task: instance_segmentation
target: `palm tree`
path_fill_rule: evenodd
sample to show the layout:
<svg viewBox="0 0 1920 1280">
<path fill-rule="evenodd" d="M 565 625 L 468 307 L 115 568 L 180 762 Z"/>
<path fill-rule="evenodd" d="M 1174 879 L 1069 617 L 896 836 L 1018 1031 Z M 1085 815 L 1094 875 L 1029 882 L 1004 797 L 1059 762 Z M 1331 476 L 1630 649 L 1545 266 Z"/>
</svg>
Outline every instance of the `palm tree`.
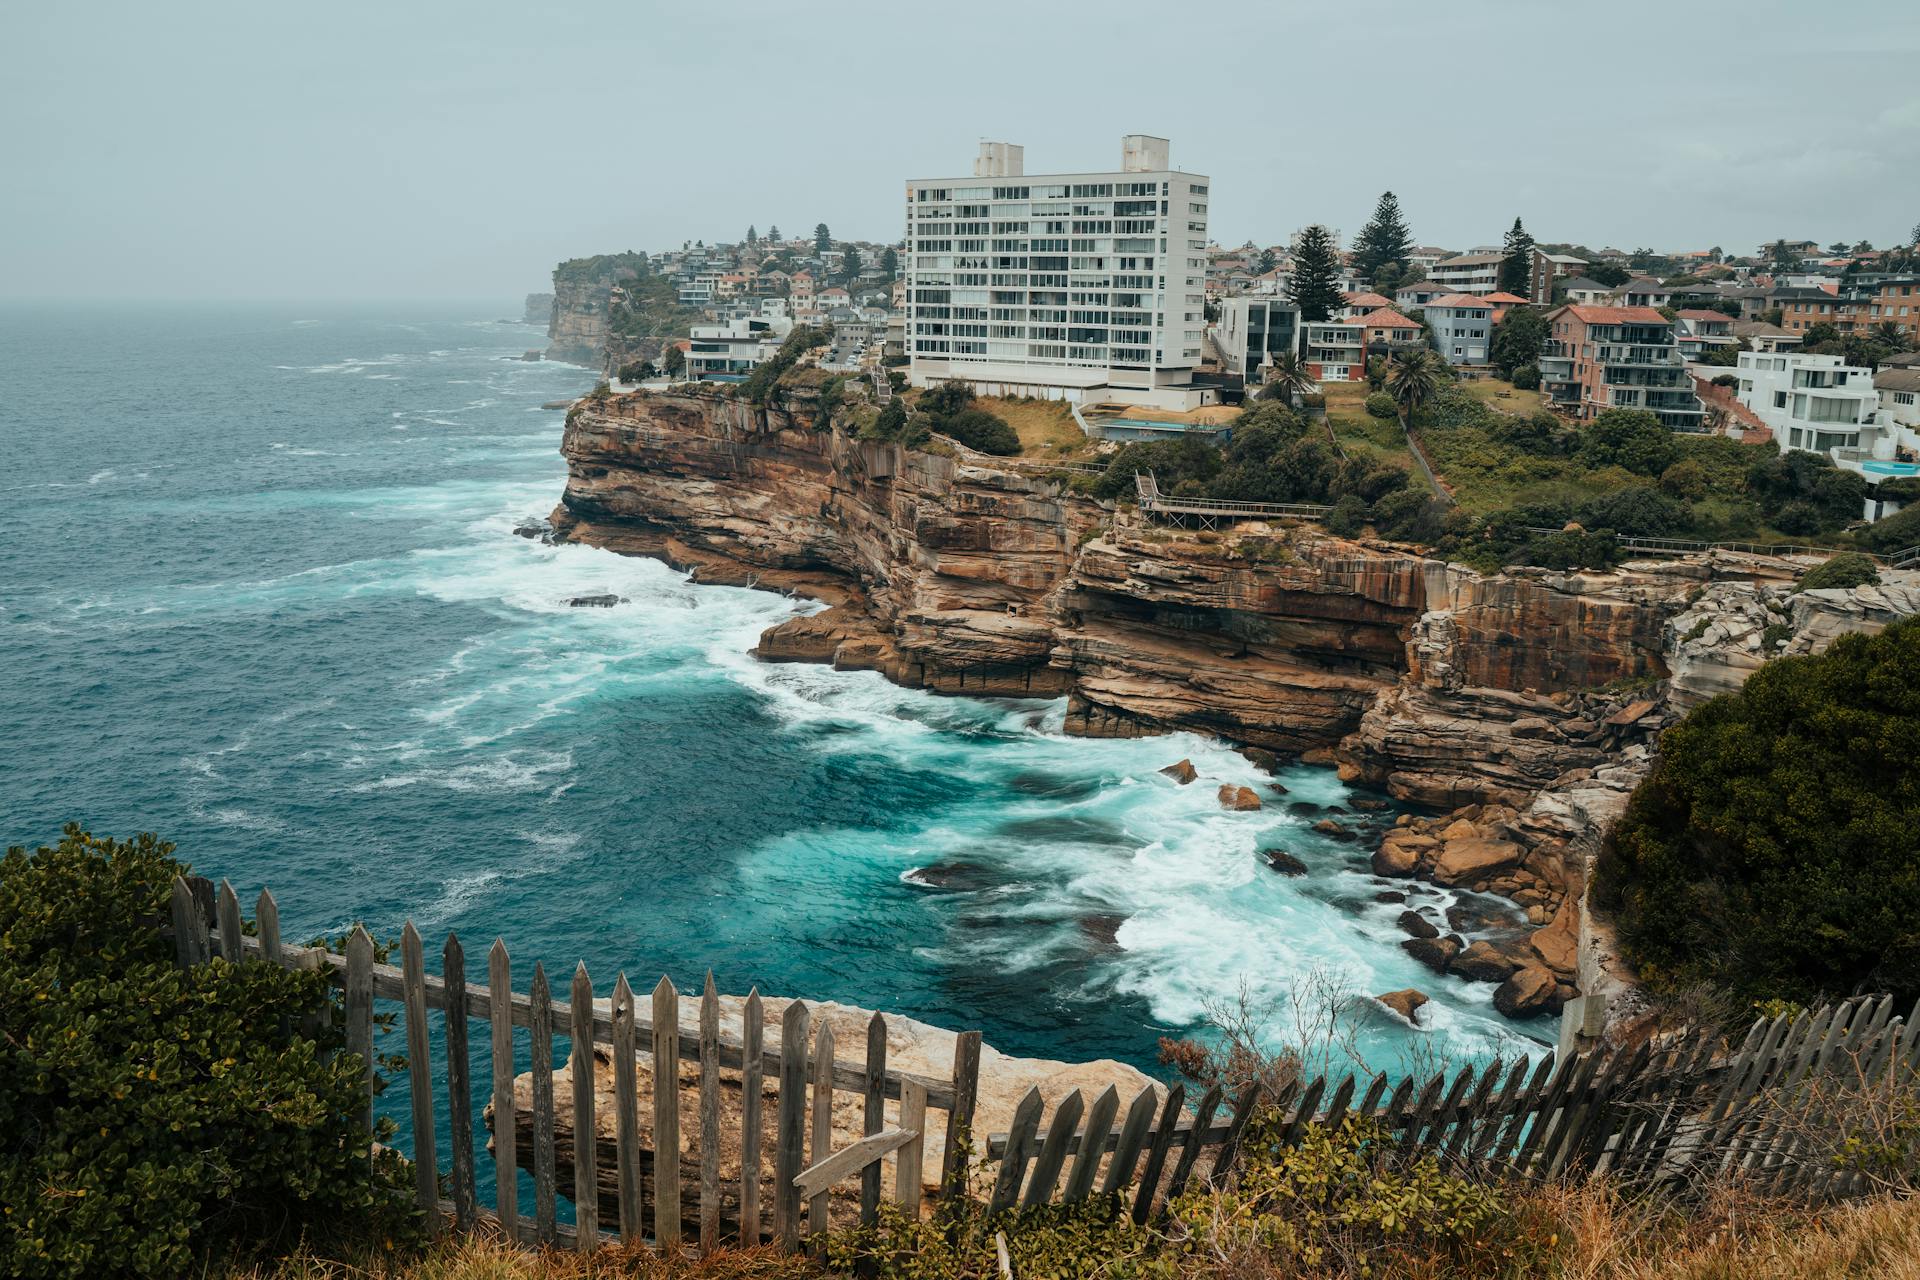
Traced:
<svg viewBox="0 0 1920 1280">
<path fill-rule="evenodd" d="M 1412 416 L 1434 398 L 1442 384 L 1442 365 L 1433 352 L 1423 348 L 1414 348 L 1396 354 L 1389 359 L 1385 379 L 1386 387 L 1398 406 L 1403 430 L 1409 429 Z"/>
<path fill-rule="evenodd" d="M 1896 350 L 1900 349 L 1906 342 L 1905 334 L 1901 327 L 1891 320 L 1884 320 L 1873 327 L 1871 334 L 1874 340 L 1883 343 Z"/>
<path fill-rule="evenodd" d="M 1265 384 L 1258 396 L 1262 399 L 1282 399 L 1291 407 L 1299 396 L 1311 390 L 1314 384 L 1299 356 L 1290 351 L 1272 357 L 1270 366 L 1265 377 Z"/>
</svg>

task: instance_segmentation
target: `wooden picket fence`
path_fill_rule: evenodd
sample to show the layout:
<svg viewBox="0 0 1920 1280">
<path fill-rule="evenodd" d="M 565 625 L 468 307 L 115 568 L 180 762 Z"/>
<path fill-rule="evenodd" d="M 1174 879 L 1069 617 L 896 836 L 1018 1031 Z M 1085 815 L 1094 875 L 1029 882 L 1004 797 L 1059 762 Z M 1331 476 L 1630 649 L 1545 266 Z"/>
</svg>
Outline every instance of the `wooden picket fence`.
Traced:
<svg viewBox="0 0 1920 1280">
<path fill-rule="evenodd" d="M 409 922 L 402 935 L 400 967 L 376 963 L 370 935 L 357 927 L 342 954 L 282 944 L 274 896 L 261 892 L 249 936 L 233 889 L 198 879 L 174 882 L 171 926 L 182 965 L 255 959 L 323 971 L 344 990 L 346 1046 L 366 1062 L 368 1122 L 376 1089 L 373 1047 L 375 1001 L 401 1004 L 408 1061 L 415 1194 L 430 1223 L 469 1231 L 478 1219 L 468 1020 L 487 1023 L 491 1041 L 496 1220 L 513 1239 L 591 1249 L 607 1239 L 684 1243 L 680 1159 L 655 1160 L 640 1141 L 637 1063 L 642 1053 L 653 1061 L 652 1149 L 698 1156 L 698 1247 L 703 1254 L 722 1245 L 720 1069 L 742 1073 L 741 1151 L 733 1241 L 794 1247 L 828 1227 L 831 1189 L 857 1179 L 860 1222 L 878 1219 L 885 1157 L 896 1156 L 894 1200 L 909 1215 L 921 1213 L 928 1110 L 946 1111 L 945 1154 L 937 1183 L 943 1204 L 971 1195 L 967 1157 L 979 1083 L 980 1033 L 959 1035 L 951 1079 L 933 1080 L 888 1067 L 885 1017 L 872 1016 L 861 1065 L 838 1062 L 831 1024 L 811 1027 L 808 1005 L 792 1000 L 780 1021 L 777 1046 L 767 1046 L 759 995 L 746 999 L 740 1037 L 723 1037 L 711 975 L 698 1004 L 697 1028 L 682 1025 L 679 992 L 663 977 L 643 1007 L 621 974 L 609 1000 L 597 1001 L 584 963 L 575 969 L 567 1002 L 552 1000 L 544 970 L 536 964 L 526 996 L 513 991 L 509 951 L 496 939 L 488 954 L 488 985 L 468 985 L 460 940 L 448 935 L 439 976 L 426 973 L 421 937 Z M 1008 1133 L 987 1136 L 981 1153 L 992 1168 L 988 1213 L 1110 1196 L 1143 1223 L 1202 1173 L 1214 1185 L 1231 1177 L 1251 1120 L 1264 1110 L 1263 1140 L 1281 1147 L 1353 1119 L 1382 1134 L 1375 1154 L 1401 1161 L 1431 1156 L 1468 1175 L 1545 1179 L 1607 1173 L 1640 1181 L 1681 1182 L 1736 1174 L 1771 1191 L 1820 1201 L 1859 1192 L 1864 1176 L 1831 1160 L 1830 1135 L 1846 1132 L 1851 1109 L 1874 1091 L 1920 1088 L 1920 1005 L 1900 1019 L 1890 997 L 1857 999 L 1755 1023 L 1737 1049 L 1709 1029 L 1624 1048 L 1525 1057 L 1425 1079 L 1325 1075 L 1265 1093 L 1259 1084 L 1206 1088 L 1188 1114 L 1186 1085 L 1144 1087 L 1126 1103 L 1111 1085 L 1089 1103 L 1075 1090 L 1052 1107 L 1036 1088 L 1017 1103 Z M 611 1051 L 618 1174 L 618 1232 L 600 1228 L 597 1166 L 594 1083 L 596 1045 Z M 557 1221 L 554 1036 L 570 1042 L 574 1225 Z M 513 1066 L 519 1029 L 530 1048 L 533 1217 L 519 1211 Z M 768 1071 L 777 1081 L 769 1230 L 761 1206 L 762 1089 Z M 689 1146 L 680 1133 L 679 1063 L 698 1062 L 699 1131 Z M 832 1151 L 835 1092 L 861 1098 L 864 1136 Z M 445 1198 L 433 1100 L 443 1091 L 451 1118 Z M 443 1011 L 444 1077 L 432 1073 L 430 1009 Z M 885 1124 L 886 1101 L 898 1100 L 898 1124 Z"/>
</svg>

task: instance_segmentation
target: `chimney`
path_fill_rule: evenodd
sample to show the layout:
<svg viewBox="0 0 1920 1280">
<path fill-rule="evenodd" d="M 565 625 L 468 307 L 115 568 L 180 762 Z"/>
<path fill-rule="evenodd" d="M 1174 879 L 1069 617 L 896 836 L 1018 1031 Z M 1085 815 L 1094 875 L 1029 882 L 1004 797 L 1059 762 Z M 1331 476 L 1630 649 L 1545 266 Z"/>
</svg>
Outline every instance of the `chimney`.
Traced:
<svg viewBox="0 0 1920 1280">
<path fill-rule="evenodd" d="M 1024 174 L 1024 148 L 1020 145 L 1001 142 L 981 141 L 979 154 L 974 164 L 974 177 L 1018 177 Z"/>
<path fill-rule="evenodd" d="M 1170 169 L 1170 142 L 1166 139 L 1152 135 L 1126 135 L 1123 139 L 1123 151 L 1122 172 L 1143 172 L 1166 171 Z"/>
</svg>

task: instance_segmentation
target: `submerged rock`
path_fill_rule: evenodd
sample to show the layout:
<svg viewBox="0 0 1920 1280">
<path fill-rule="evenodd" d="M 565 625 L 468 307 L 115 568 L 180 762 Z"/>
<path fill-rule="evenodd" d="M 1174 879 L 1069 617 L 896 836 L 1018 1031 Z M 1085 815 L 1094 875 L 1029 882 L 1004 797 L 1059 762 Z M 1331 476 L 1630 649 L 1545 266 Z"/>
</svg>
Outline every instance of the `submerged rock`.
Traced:
<svg viewBox="0 0 1920 1280">
<path fill-rule="evenodd" d="M 1197 779 L 1198 774 L 1190 759 L 1182 759 L 1174 764 L 1161 768 L 1159 772 L 1174 779 L 1178 783 L 1183 786 L 1191 783 Z"/>
<path fill-rule="evenodd" d="M 1078 923 L 1082 933 L 1100 943 L 1111 946 L 1117 945 L 1117 931 L 1125 922 L 1128 917 L 1116 914 L 1095 914 L 1081 917 Z"/>
<path fill-rule="evenodd" d="M 1440 930 L 1422 913 L 1411 909 L 1402 912 L 1397 919 L 1398 925 L 1411 937 L 1417 939 L 1432 939 L 1440 936 Z"/>
<path fill-rule="evenodd" d="M 1276 772 L 1280 765 L 1280 758 L 1276 753 L 1262 748 L 1249 746 L 1241 748 L 1239 753 L 1246 759 L 1264 772 L 1270 774 Z"/>
<path fill-rule="evenodd" d="M 1307 875 L 1309 867 L 1299 858 L 1281 849 L 1270 849 L 1263 852 L 1267 867 L 1288 877 L 1297 877 Z"/>
<path fill-rule="evenodd" d="M 513 533 L 520 537 L 545 541 L 551 541 L 553 529 L 548 519 L 530 517 L 515 527 Z"/>
<path fill-rule="evenodd" d="M 569 598 L 566 602 L 569 607 L 578 608 L 610 608 L 625 601 L 623 597 L 610 593 Z"/>
<path fill-rule="evenodd" d="M 1496 943 L 1483 939 L 1471 942 L 1451 963 L 1449 972 L 1471 981 L 1502 982 L 1520 967 L 1521 962 Z"/>
</svg>

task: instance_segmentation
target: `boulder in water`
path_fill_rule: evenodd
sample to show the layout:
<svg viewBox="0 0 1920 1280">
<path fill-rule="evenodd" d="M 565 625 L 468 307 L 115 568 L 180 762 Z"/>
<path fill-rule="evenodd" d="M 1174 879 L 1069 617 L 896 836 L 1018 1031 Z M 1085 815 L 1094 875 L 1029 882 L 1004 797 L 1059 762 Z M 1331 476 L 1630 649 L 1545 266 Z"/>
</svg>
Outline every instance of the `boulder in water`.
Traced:
<svg viewBox="0 0 1920 1280">
<path fill-rule="evenodd" d="M 1259 797 L 1251 788 L 1229 784 L 1223 784 L 1218 791 L 1218 800 L 1222 807 L 1234 811 L 1257 811 L 1262 807 Z"/>
<path fill-rule="evenodd" d="M 1410 1022 L 1417 1022 L 1416 1012 L 1429 1001 L 1428 996 L 1416 989 L 1408 988 L 1374 996 L 1377 1001 Z"/>
<path fill-rule="evenodd" d="M 1278 848 L 1265 850 L 1263 855 L 1269 868 L 1285 876 L 1296 877 L 1307 875 L 1309 868 L 1302 860 L 1284 850 Z"/>
<path fill-rule="evenodd" d="M 1528 965 L 1515 970 L 1497 989 L 1493 998 L 1494 1007 L 1506 1017 L 1517 1019 L 1532 1017 L 1544 1012 L 1551 1012 L 1560 1002 L 1554 977 L 1544 966 Z"/>
<path fill-rule="evenodd" d="M 1270 774 L 1275 773 L 1280 766 L 1280 759 L 1274 752 L 1262 748 L 1249 746 L 1240 749 L 1240 754 L 1251 763 L 1264 772 Z"/>
<path fill-rule="evenodd" d="M 1400 944 L 1403 950 L 1417 961 L 1437 973 L 1446 974 L 1453 959 L 1461 951 L 1461 944 L 1458 939 L 1451 937 L 1434 938 L 1410 938 Z"/>
<path fill-rule="evenodd" d="M 610 608 L 625 601 L 623 597 L 611 593 L 574 597 L 566 601 L 569 607 L 578 608 Z"/>
<path fill-rule="evenodd" d="M 1396 923 L 1411 937 L 1418 939 L 1432 939 L 1440 936 L 1440 931 L 1423 913 L 1413 910 L 1402 911 Z"/>
<path fill-rule="evenodd" d="M 1174 764 L 1161 768 L 1159 772 L 1174 779 L 1178 783 L 1183 786 L 1191 783 L 1197 779 L 1197 772 L 1190 759 L 1182 759 Z"/>
<path fill-rule="evenodd" d="M 550 522 L 543 518 L 529 517 L 514 528 L 513 533 L 517 536 L 532 539 L 547 540 L 551 538 L 552 530 Z"/>
<path fill-rule="evenodd" d="M 1127 916 L 1114 914 L 1095 914 L 1081 917 L 1078 923 L 1083 934 L 1097 942 L 1110 946 L 1117 946 L 1117 931 L 1126 922 Z"/>
</svg>

